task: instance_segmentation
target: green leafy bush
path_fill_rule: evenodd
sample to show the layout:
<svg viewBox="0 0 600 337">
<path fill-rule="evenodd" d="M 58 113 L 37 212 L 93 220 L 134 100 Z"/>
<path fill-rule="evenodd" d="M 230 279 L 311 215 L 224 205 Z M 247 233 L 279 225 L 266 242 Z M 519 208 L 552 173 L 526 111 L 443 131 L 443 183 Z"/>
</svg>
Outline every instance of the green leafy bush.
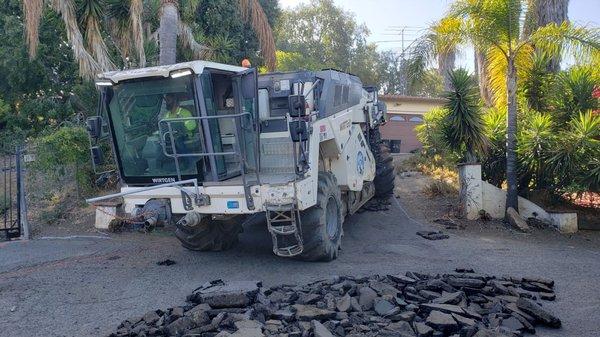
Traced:
<svg viewBox="0 0 600 337">
<path fill-rule="evenodd" d="M 418 140 L 423 144 L 423 151 L 426 156 L 432 157 L 435 155 L 452 155 L 445 138 L 445 121 L 448 114 L 447 110 L 443 108 L 435 108 L 423 115 L 423 122 L 415 127 Z"/>
<path fill-rule="evenodd" d="M 478 88 L 475 79 L 464 69 L 458 69 L 450 72 L 450 80 L 451 90 L 446 92 L 444 95 L 447 100 L 445 107 L 448 112 L 445 116 L 443 123 L 443 130 L 445 141 L 450 149 L 464 157 L 464 162 L 476 162 L 476 154 L 481 154 L 485 152 L 487 147 L 487 140 L 485 135 Z"/>
<path fill-rule="evenodd" d="M 77 183 L 78 188 L 89 189 L 92 175 L 90 161 L 88 136 L 86 130 L 82 127 L 64 126 L 55 131 L 42 136 L 35 140 L 35 147 L 36 159 L 31 168 L 44 174 L 49 178 L 56 181 L 72 173 Z"/>
<path fill-rule="evenodd" d="M 581 113 L 570 121 L 567 128 L 559 133 L 554 142 L 553 148 L 548 159 L 549 168 L 555 177 L 555 188 L 566 188 L 577 191 L 598 191 L 598 183 L 600 180 L 600 169 L 598 169 L 598 158 L 600 158 L 600 116 L 589 111 L 585 113 Z"/>
<path fill-rule="evenodd" d="M 548 114 L 543 114 L 536 111 L 526 111 L 523 115 L 521 126 L 518 135 L 518 143 L 517 152 L 521 179 L 521 183 L 525 188 L 530 187 L 535 189 L 546 188 L 551 182 L 552 174 L 547 166 L 547 161 L 554 146 L 556 133 L 552 117 Z"/>
<path fill-rule="evenodd" d="M 550 98 L 552 105 L 559 120 L 563 122 L 567 122 L 572 118 L 576 118 L 578 114 L 583 113 L 589 110 L 595 110 L 600 108 L 600 103 L 593 95 L 594 88 L 600 84 L 600 80 L 593 75 L 593 70 L 591 66 L 574 67 L 557 75 L 556 84 Z"/>
</svg>

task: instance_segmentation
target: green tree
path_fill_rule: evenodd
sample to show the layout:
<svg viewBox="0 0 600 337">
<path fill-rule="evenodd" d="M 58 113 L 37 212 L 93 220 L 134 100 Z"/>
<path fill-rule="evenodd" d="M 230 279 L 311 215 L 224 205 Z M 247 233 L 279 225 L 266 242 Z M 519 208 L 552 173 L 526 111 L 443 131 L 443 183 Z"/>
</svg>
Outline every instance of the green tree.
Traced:
<svg viewBox="0 0 600 337">
<path fill-rule="evenodd" d="M 524 26 L 522 34 L 528 36 L 537 29 L 552 23 L 557 24 L 561 24 L 566 21 L 568 21 L 568 12 L 569 0 L 528 0 Z M 555 55 L 548 60 L 547 70 L 553 73 L 560 71 L 560 55 Z"/>
<path fill-rule="evenodd" d="M 212 48 L 198 44 L 194 35 L 190 20 L 197 14 L 199 0 L 160 0 L 160 24 L 158 29 L 160 52 L 159 62 L 161 65 L 176 63 L 177 55 L 177 37 L 180 36 L 182 44 L 198 54 L 198 57 L 205 57 L 210 54 Z M 261 52 L 266 65 L 268 69 L 273 70 L 276 64 L 275 53 L 275 42 L 272 29 L 267 16 L 259 0 L 238 0 L 235 5 L 239 7 L 240 17 L 231 19 L 237 20 L 241 19 L 248 23 L 253 29 L 259 42 Z"/>
<path fill-rule="evenodd" d="M 452 89 L 450 74 L 454 67 L 458 46 L 462 43 L 464 38 L 460 33 L 460 20 L 454 17 L 448 16 L 435 23 L 430 26 L 425 34 L 417 40 L 416 45 L 412 48 L 409 67 L 410 75 L 410 81 L 419 81 L 425 76 L 425 72 L 431 62 L 435 60 L 438 72 L 443 80 L 444 88 L 447 91 Z"/>
<path fill-rule="evenodd" d="M 91 114 L 96 108 L 96 92 L 92 85 L 83 81 L 78 75 L 78 64 L 72 57 L 70 46 L 66 42 L 66 34 L 62 18 L 53 11 L 45 11 L 40 26 L 37 50 L 45 56 L 29 60 L 27 46 L 23 42 L 24 29 L 21 23 L 23 17 L 21 1 L 11 0 L 3 2 L 0 6 L 0 73 L 0 100 L 4 101 L 0 122 L 0 131 L 2 135 L 2 142 L 19 142 L 29 136 L 34 136 L 46 127 L 54 127 L 68 120 Z"/>
<path fill-rule="evenodd" d="M 366 26 L 357 24 L 354 15 L 335 5 L 332 0 L 312 0 L 308 3 L 299 5 L 293 9 L 284 11 L 276 29 L 277 43 L 278 50 L 286 52 L 302 54 L 303 63 L 294 69 L 310 66 L 309 70 L 319 70 L 325 68 L 335 68 L 340 70 L 357 74 L 365 84 L 377 84 L 379 77 L 377 71 L 377 62 L 379 55 L 376 50 L 375 46 L 366 42 L 369 32 Z"/>
<path fill-rule="evenodd" d="M 212 50 L 211 60 L 223 63 L 232 64 L 240 64 L 241 60 L 245 58 L 249 59 L 253 65 L 264 65 L 265 61 L 260 49 L 260 42 L 254 30 L 248 22 L 238 19 L 243 16 L 238 5 L 238 0 L 203 0 L 199 4 L 193 19 L 194 24 L 198 27 L 195 31 L 203 32 L 200 39 L 205 40 Z M 280 15 L 279 3 L 275 0 L 260 0 L 260 4 L 263 9 L 271 27 L 275 26 Z M 279 55 L 276 55 L 278 61 Z"/>
<path fill-rule="evenodd" d="M 522 64 L 531 63 L 526 60 L 533 54 L 533 45 L 536 50 L 555 55 L 562 51 L 574 52 L 580 55 L 590 55 L 598 53 L 600 49 L 600 35 L 597 29 L 588 29 L 577 27 L 565 22 L 559 25 L 554 23 L 536 29 L 529 35 L 522 34 L 522 28 L 520 18 L 525 4 L 524 0 L 458 0 L 454 4 L 450 15 L 461 20 L 458 32 L 474 45 L 479 50 L 485 50 L 488 55 L 496 55 L 495 62 L 490 62 L 490 67 L 494 67 L 498 76 L 497 70 L 505 66 L 506 71 L 497 80 L 491 79 L 493 83 L 506 83 L 505 90 L 508 109 L 507 122 L 507 181 L 508 189 L 506 207 L 518 209 L 517 170 L 517 158 L 516 154 L 517 144 L 517 86 L 518 70 L 522 70 Z"/>
<path fill-rule="evenodd" d="M 115 69 L 121 65 L 143 67 L 147 62 L 147 48 L 153 53 L 157 48 L 159 64 L 169 64 L 177 62 L 178 45 L 192 53 L 192 57 L 196 59 L 208 58 L 213 49 L 206 45 L 207 40 L 199 43 L 197 38 L 202 36 L 194 22 L 198 6 L 200 0 L 133 0 L 129 1 L 107 0 L 23 0 L 24 21 L 29 54 L 32 59 L 38 54 L 38 48 L 41 20 L 47 7 L 61 16 L 66 31 L 66 40 L 71 46 L 73 58 L 79 63 L 79 72 L 82 77 L 90 79 L 98 73 Z M 248 23 L 253 30 L 258 40 L 264 61 L 269 68 L 273 69 L 275 65 L 275 45 L 271 26 L 259 0 L 237 0 L 236 4 L 239 8 L 240 19 Z M 120 58 L 119 62 L 114 61 Z"/>
</svg>

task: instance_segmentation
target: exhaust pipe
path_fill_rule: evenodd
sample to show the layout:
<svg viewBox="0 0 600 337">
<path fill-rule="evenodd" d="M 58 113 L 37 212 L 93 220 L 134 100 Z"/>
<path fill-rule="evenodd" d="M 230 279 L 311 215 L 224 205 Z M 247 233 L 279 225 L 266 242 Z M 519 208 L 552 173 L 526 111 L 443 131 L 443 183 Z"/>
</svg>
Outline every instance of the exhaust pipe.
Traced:
<svg viewBox="0 0 600 337">
<path fill-rule="evenodd" d="M 180 225 L 189 227 L 193 227 L 199 225 L 203 216 L 202 214 L 195 212 L 188 212 L 183 218 L 178 221 L 177 225 Z"/>
<path fill-rule="evenodd" d="M 144 226 L 148 228 L 153 227 L 155 226 L 158 220 L 158 216 L 157 215 L 153 215 L 145 219 L 144 224 Z"/>
</svg>

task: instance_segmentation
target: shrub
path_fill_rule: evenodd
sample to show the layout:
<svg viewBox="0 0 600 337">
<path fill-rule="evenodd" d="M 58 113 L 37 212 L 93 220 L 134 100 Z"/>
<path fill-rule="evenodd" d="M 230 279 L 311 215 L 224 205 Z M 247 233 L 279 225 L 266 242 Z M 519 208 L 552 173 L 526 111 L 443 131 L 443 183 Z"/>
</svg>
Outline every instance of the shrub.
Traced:
<svg viewBox="0 0 600 337">
<path fill-rule="evenodd" d="M 483 179 L 500 188 L 505 178 L 506 170 L 506 110 L 501 110 L 493 108 L 487 111 L 483 117 L 485 126 L 484 131 L 488 140 L 488 149 L 485 155 L 481 157 L 482 167 L 482 173 Z"/>
<path fill-rule="evenodd" d="M 547 168 L 546 164 L 554 143 L 555 133 L 553 121 L 549 114 L 544 114 L 534 111 L 528 111 L 523 115 L 522 125 L 519 129 L 518 138 L 518 146 L 517 150 L 521 180 L 522 188 L 526 188 L 530 187 L 530 181 L 533 181 L 533 188 L 539 189 L 547 187 L 551 180 L 552 174 Z"/>
<path fill-rule="evenodd" d="M 45 175 L 49 179 L 56 181 L 73 173 L 77 186 L 77 191 L 80 192 L 80 187 L 85 190 L 89 189 L 92 175 L 91 170 L 89 150 L 89 142 L 87 133 L 85 129 L 81 127 L 64 126 L 55 131 L 42 136 L 35 140 L 36 159 L 32 166 L 33 169 Z"/>
<path fill-rule="evenodd" d="M 600 158 L 600 116 L 596 115 L 590 111 L 586 113 L 581 113 L 570 121 L 567 129 L 560 132 L 556 138 L 548 160 L 549 168 L 552 172 L 555 178 L 554 188 L 558 190 L 565 189 L 584 191 L 598 191 L 598 181 L 600 181 L 600 170 L 597 168 L 598 158 Z"/>
<path fill-rule="evenodd" d="M 572 118 L 576 118 L 581 113 L 591 110 L 595 110 L 600 108 L 598 99 L 593 97 L 594 88 L 598 85 L 599 79 L 594 77 L 592 67 L 580 66 L 569 69 L 561 73 L 557 77 L 556 86 L 552 93 L 551 102 L 556 110 L 557 116 L 560 121 L 567 122 Z"/>
<path fill-rule="evenodd" d="M 423 123 L 422 123 L 415 127 L 416 134 L 418 139 L 423 145 L 423 154 L 427 156 L 442 155 L 449 155 L 451 151 L 448 147 L 445 139 L 444 128 L 444 122 L 448 113 L 447 109 L 439 108 L 434 108 L 423 115 Z"/>
<path fill-rule="evenodd" d="M 446 144 L 452 150 L 462 156 L 463 162 L 476 162 L 476 154 L 484 153 L 487 147 L 487 141 L 484 131 L 484 125 L 481 110 L 479 93 L 475 79 L 464 69 L 458 69 L 450 73 L 450 80 L 451 90 L 446 92 L 444 95 L 447 100 L 445 107 L 448 112 L 443 123 L 443 131 Z"/>
</svg>

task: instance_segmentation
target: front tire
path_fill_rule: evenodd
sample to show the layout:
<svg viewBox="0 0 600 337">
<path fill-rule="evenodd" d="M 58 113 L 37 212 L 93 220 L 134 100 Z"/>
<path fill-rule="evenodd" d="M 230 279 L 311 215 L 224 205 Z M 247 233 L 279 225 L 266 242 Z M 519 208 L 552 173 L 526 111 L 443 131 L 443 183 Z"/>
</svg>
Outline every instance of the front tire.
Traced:
<svg viewBox="0 0 600 337">
<path fill-rule="evenodd" d="M 190 226 L 177 222 L 175 235 L 180 241 L 183 247 L 196 251 L 221 251 L 229 249 L 237 243 L 239 239 L 239 234 L 242 230 L 242 221 L 236 218 L 225 220 L 212 220 L 209 216 L 201 218 L 201 222 L 194 226 Z"/>
<path fill-rule="evenodd" d="M 301 227 L 304 246 L 303 252 L 298 258 L 307 261 L 331 261 L 337 258 L 341 245 L 341 239 L 343 232 L 343 206 L 341 198 L 341 193 L 336 180 L 332 173 L 325 172 L 320 172 L 318 179 L 318 187 L 317 204 L 301 213 Z"/>
</svg>

